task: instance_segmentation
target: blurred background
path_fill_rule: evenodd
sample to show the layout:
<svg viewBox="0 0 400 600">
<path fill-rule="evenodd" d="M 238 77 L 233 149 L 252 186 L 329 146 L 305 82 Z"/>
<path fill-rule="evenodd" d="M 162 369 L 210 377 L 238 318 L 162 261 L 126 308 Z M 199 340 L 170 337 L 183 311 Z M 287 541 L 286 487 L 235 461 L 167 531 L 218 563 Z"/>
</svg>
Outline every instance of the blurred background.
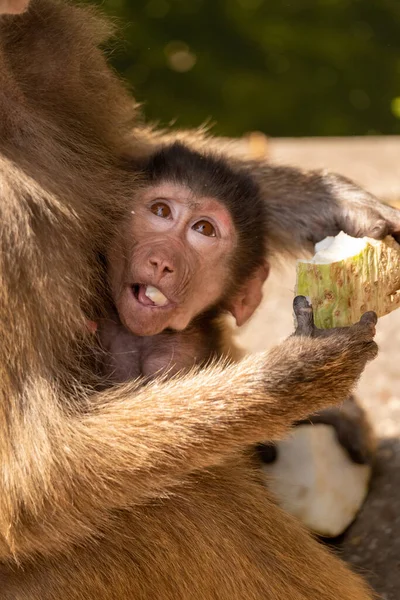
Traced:
<svg viewBox="0 0 400 600">
<path fill-rule="evenodd" d="M 112 49 L 112 61 L 115 67 L 132 85 L 137 99 L 143 103 L 146 118 L 166 125 L 176 121 L 178 127 L 197 126 L 207 122 L 215 125 L 213 131 L 218 135 L 239 136 L 248 131 L 259 130 L 274 137 L 291 136 L 341 136 L 400 134 L 400 0 L 97 0 L 105 11 L 118 19 L 123 42 Z"/>
</svg>

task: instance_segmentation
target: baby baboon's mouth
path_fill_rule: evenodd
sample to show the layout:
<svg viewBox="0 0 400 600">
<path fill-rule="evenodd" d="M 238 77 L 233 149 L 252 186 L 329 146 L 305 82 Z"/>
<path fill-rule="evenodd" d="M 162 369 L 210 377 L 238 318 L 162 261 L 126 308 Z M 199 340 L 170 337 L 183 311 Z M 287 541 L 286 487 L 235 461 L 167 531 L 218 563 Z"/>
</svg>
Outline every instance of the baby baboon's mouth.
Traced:
<svg viewBox="0 0 400 600">
<path fill-rule="evenodd" d="M 137 284 L 133 284 L 132 287 L 133 294 L 140 304 L 151 307 L 164 307 L 168 305 L 169 301 L 167 297 L 156 287 L 151 285 Z"/>
</svg>

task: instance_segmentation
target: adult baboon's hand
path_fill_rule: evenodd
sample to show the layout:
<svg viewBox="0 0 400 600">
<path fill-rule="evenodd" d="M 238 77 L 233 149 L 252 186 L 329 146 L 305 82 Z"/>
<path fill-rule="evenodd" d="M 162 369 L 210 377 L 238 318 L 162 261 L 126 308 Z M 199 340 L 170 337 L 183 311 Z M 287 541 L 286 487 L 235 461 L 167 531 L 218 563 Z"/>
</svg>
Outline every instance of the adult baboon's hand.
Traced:
<svg viewBox="0 0 400 600">
<path fill-rule="evenodd" d="M 354 186 L 349 185 L 343 197 L 343 201 L 339 203 L 336 209 L 336 219 L 338 230 L 342 230 L 349 235 L 356 237 L 366 236 L 377 239 L 382 239 L 388 235 L 392 235 L 400 242 L 400 210 L 379 202 L 373 196 Z"/>
<path fill-rule="evenodd" d="M 5 14 L 20 14 L 24 12 L 27 8 L 29 4 L 30 0 L 0 0 L 0 15 Z"/>
<path fill-rule="evenodd" d="M 329 329 L 320 329 L 315 326 L 313 318 L 313 310 L 307 299 L 303 296 L 297 296 L 294 300 L 293 306 L 295 315 L 297 320 L 297 326 L 294 336 L 302 336 L 314 338 L 332 338 L 332 344 L 335 349 L 341 347 L 345 350 L 352 350 L 350 361 L 357 362 L 362 369 L 368 361 L 374 359 L 379 349 L 373 340 L 376 332 L 377 314 L 372 311 L 367 312 L 362 315 L 359 322 L 349 327 L 340 327 Z"/>
</svg>

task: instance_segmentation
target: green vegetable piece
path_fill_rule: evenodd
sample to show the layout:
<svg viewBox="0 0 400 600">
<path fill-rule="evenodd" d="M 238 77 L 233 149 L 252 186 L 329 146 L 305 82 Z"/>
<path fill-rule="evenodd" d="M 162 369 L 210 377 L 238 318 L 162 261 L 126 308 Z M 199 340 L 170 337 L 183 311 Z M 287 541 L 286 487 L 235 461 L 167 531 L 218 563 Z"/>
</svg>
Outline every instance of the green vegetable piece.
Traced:
<svg viewBox="0 0 400 600">
<path fill-rule="evenodd" d="M 316 255 L 309 261 L 297 261 L 297 272 L 296 294 L 308 297 L 312 303 L 316 327 L 327 329 L 340 326 L 348 326 L 356 323 L 364 312 L 372 310 L 380 317 L 386 315 L 400 306 L 400 246 L 390 235 L 380 242 L 369 238 L 353 238 L 341 232 L 338 236 L 326 239 L 316 245 Z"/>
</svg>

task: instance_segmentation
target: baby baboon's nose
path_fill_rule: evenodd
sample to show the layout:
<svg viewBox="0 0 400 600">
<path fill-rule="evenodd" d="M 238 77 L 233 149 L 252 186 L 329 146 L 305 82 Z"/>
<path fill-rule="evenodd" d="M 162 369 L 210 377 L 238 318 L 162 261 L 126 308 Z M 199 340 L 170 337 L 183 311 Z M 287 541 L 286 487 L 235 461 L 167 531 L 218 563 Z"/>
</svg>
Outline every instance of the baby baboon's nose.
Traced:
<svg viewBox="0 0 400 600">
<path fill-rule="evenodd" d="M 172 261 L 165 257 L 157 256 L 152 255 L 149 259 L 150 264 L 153 268 L 156 273 L 160 276 L 164 275 L 168 273 L 172 273 L 174 270 Z"/>
</svg>

